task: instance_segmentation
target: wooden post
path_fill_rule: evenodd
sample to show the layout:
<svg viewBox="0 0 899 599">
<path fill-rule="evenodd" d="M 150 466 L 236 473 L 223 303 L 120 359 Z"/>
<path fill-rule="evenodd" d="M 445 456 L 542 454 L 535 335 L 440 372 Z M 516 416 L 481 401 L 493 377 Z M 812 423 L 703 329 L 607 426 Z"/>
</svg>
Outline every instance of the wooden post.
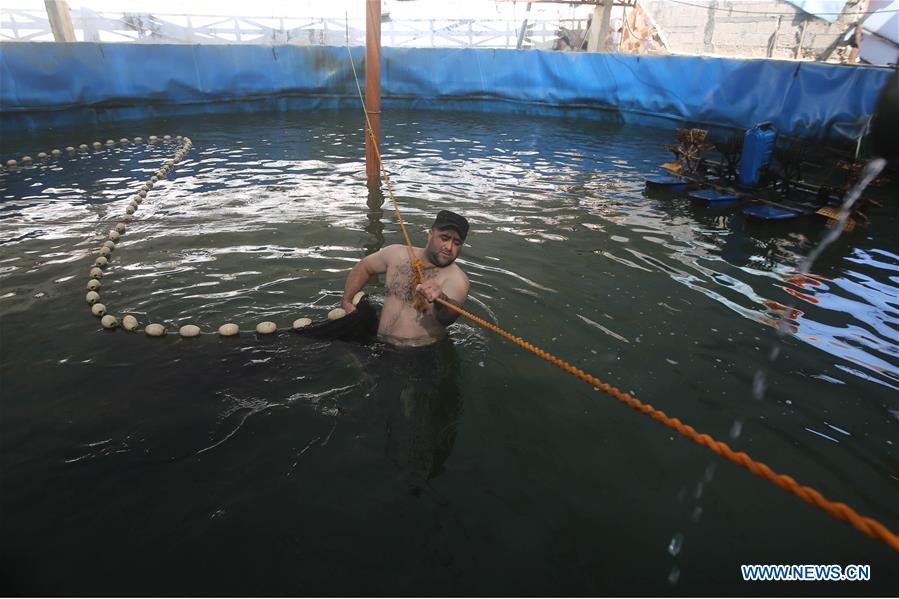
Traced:
<svg viewBox="0 0 899 599">
<path fill-rule="evenodd" d="M 369 186 L 378 185 L 380 170 L 378 156 L 380 149 L 380 112 L 381 108 L 380 79 L 381 53 L 380 43 L 381 31 L 381 0 L 366 0 L 366 32 L 365 91 L 365 106 L 374 136 L 374 141 L 366 128 L 366 170 Z"/>
<path fill-rule="evenodd" d="M 595 6 L 588 39 L 588 52 L 606 52 L 606 42 L 608 35 L 613 4 L 613 0 L 601 0 L 601 3 Z"/>
<path fill-rule="evenodd" d="M 45 0 L 45 5 L 52 31 L 56 42 L 73 42 L 77 41 L 75 35 L 69 7 L 66 0 Z"/>
<path fill-rule="evenodd" d="M 603 8 L 602 19 L 600 24 L 599 39 L 599 45 L 598 52 L 607 52 L 607 43 L 613 4 L 613 0 L 603 0 Z"/>
<path fill-rule="evenodd" d="M 591 22 L 589 28 L 587 42 L 587 52 L 597 52 L 599 47 L 599 23 L 602 18 L 602 5 L 597 4 L 594 8 Z"/>
<path fill-rule="evenodd" d="M 528 2 L 525 13 L 526 13 L 519 34 L 517 42 L 517 49 L 522 49 L 523 42 L 525 38 L 526 33 L 528 24 L 528 17 L 532 6 L 532 2 Z"/>
</svg>

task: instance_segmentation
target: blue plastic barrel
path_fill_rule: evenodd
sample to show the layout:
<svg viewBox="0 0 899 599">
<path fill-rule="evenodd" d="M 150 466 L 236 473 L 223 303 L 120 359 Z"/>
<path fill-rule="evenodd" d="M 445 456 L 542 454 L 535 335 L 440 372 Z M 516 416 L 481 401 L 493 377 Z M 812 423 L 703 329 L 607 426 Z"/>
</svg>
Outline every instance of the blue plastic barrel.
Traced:
<svg viewBox="0 0 899 599">
<path fill-rule="evenodd" d="M 776 132 L 770 122 L 763 122 L 745 132 L 739 175 L 739 184 L 744 187 L 753 187 L 758 184 L 762 168 L 768 164 L 775 145 Z"/>
</svg>

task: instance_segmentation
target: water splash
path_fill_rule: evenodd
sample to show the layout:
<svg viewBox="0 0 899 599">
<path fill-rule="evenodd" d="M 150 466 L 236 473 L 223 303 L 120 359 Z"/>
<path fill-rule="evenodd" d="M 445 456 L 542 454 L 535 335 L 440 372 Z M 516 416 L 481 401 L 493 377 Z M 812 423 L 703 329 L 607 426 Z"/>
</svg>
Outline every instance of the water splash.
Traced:
<svg viewBox="0 0 899 599">
<path fill-rule="evenodd" d="M 869 161 L 865 166 L 858 181 L 845 195 L 837 222 L 829 232 L 801 263 L 798 270 L 801 275 L 808 275 L 814 263 L 826 249 L 830 245 L 839 238 L 849 218 L 852 208 L 869 184 L 876 178 L 886 165 L 886 159 L 876 158 Z M 767 388 L 766 374 L 761 367 L 755 374 L 752 387 L 753 395 L 757 400 L 763 399 Z M 777 329 L 778 338 L 782 339 L 793 331 L 787 318 L 783 318 L 778 322 Z M 775 362 L 780 352 L 780 344 L 773 346 L 769 359 L 772 363 Z M 795 307 L 791 304 L 787 309 L 791 310 Z"/>
<path fill-rule="evenodd" d="M 672 538 L 669 543 L 668 548 L 668 553 L 673 557 L 679 554 L 683 544 L 684 536 L 682 533 L 676 533 Z"/>
<path fill-rule="evenodd" d="M 858 181 L 847 193 L 842 204 L 838 221 L 832 229 L 812 251 L 800 265 L 799 270 L 800 274 L 808 274 L 813 264 L 826 248 L 840 236 L 848 220 L 852 208 L 867 186 L 873 181 L 886 165 L 887 161 L 882 158 L 874 158 L 866 164 Z"/>
</svg>

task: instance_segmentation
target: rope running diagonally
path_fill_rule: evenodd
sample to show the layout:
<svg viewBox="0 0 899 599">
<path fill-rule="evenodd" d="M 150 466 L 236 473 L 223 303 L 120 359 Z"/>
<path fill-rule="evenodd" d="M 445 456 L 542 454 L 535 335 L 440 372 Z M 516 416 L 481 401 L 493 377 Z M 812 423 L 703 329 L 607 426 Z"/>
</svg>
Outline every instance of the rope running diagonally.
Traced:
<svg viewBox="0 0 899 599">
<path fill-rule="evenodd" d="M 875 519 L 862 516 L 847 504 L 829 500 L 816 489 L 800 484 L 790 476 L 773 471 L 767 464 L 756 461 L 744 452 L 736 452 L 727 445 L 706 434 L 700 433 L 693 428 L 626 393 L 588 373 L 450 302 L 437 297 L 436 302 L 466 317 L 475 323 L 505 338 L 570 374 L 673 429 L 683 436 L 703 446 L 737 465 L 747 469 L 754 474 L 795 495 L 807 503 L 824 511 L 838 520 L 846 522 L 867 536 L 883 542 L 899 553 L 899 536 Z M 408 250 L 414 266 L 420 269 L 412 253 L 412 246 L 381 158 L 370 122 L 366 113 L 367 131 L 372 140 L 381 173 L 392 201 L 406 241 Z M 347 49 L 360 98 L 365 108 L 361 90 L 350 50 L 347 42 Z"/>
<path fill-rule="evenodd" d="M 346 29 L 346 46 L 360 101 L 362 104 L 365 117 L 367 135 L 371 138 L 373 150 L 377 159 L 378 167 L 389 195 L 392 201 L 396 215 L 405 239 L 413 273 L 412 288 L 424 281 L 422 270 L 423 268 L 421 261 L 414 254 L 412 244 L 403 219 L 398 207 L 398 203 L 393 192 L 391 183 L 380 153 L 378 145 L 369 116 L 370 112 L 365 104 L 362 92 L 349 45 L 349 33 L 347 20 Z M 415 295 L 413 305 L 416 309 L 423 308 L 426 303 Z"/>
</svg>

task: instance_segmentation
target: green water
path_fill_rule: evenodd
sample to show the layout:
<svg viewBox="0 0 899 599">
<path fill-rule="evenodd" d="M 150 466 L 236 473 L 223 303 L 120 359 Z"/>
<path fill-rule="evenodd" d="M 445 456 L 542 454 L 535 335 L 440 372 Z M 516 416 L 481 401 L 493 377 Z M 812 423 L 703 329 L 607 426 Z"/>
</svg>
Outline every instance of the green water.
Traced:
<svg viewBox="0 0 899 599">
<path fill-rule="evenodd" d="M 160 144 L 79 154 L 0 174 L 0 529 L 4 587 L 20 593 L 313 595 L 892 594 L 899 586 L 895 552 L 464 319 L 451 328 L 450 342 L 430 352 L 407 354 L 382 346 L 308 340 L 294 335 L 149 339 L 139 334 L 103 331 L 83 300 L 92 256 L 137 189 L 173 152 L 173 145 Z M 680 198 L 651 198 L 642 194 L 644 176 L 670 157 L 672 131 L 500 114 L 385 111 L 383 150 L 405 218 L 418 244 L 438 209 L 465 214 L 473 226 L 459 262 L 471 279 L 470 310 L 782 472 L 898 530 L 899 221 L 894 188 L 880 191 L 887 203 L 870 211 L 871 226 L 842 236 L 802 280 L 794 272 L 824 230 L 816 218 L 771 225 L 748 223 L 736 207 L 714 210 Z M 402 237 L 389 204 L 379 209 L 366 190 L 359 114 L 325 113 L 204 116 L 2 140 L 3 157 L 125 136 L 190 135 L 195 147 L 169 177 L 154 188 L 114 253 L 100 293 L 110 312 L 177 327 L 190 322 L 210 332 L 229 320 L 248 330 L 265 319 L 287 328 L 300 315 L 318 319 L 338 304 L 344 279 L 355 260 Z M 871 564 L 872 581 L 865 583 L 767 585 L 741 582 L 740 564 Z M 799 309 L 778 335 L 785 308 Z"/>
</svg>

